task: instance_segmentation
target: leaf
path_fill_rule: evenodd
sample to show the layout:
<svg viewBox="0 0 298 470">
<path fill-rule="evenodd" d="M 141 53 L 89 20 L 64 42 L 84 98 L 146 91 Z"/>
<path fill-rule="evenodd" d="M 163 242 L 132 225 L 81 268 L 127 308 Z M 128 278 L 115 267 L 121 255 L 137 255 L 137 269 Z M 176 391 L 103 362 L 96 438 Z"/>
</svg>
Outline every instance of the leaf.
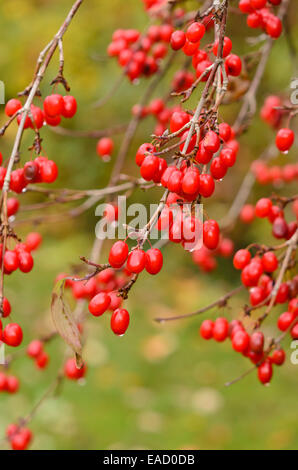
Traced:
<svg viewBox="0 0 298 470">
<path fill-rule="evenodd" d="M 83 364 L 82 355 L 82 347 L 80 337 L 80 333 L 76 323 L 73 318 L 72 312 L 68 303 L 64 297 L 64 292 L 65 278 L 57 282 L 53 290 L 52 295 L 51 307 L 52 317 L 55 326 L 58 333 L 68 345 L 72 348 L 75 353 L 77 366 L 80 368 Z"/>
</svg>

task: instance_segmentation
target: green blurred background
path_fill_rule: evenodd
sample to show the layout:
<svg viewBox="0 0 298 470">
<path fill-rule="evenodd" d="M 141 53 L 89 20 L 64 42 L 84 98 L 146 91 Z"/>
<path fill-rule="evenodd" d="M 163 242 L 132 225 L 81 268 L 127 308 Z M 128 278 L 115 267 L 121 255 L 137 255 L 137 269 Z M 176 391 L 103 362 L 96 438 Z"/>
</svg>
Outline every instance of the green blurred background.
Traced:
<svg viewBox="0 0 298 470">
<path fill-rule="evenodd" d="M 283 367 L 275 369 L 275 376 L 270 387 L 260 386 L 254 373 L 227 389 L 223 383 L 236 377 L 250 367 L 248 361 L 233 352 L 229 343 L 204 342 L 197 336 L 201 318 L 160 325 L 153 321 L 155 316 L 182 314 L 204 306 L 239 284 L 238 274 L 232 269 L 230 261 L 220 259 L 217 270 L 210 275 L 202 274 L 180 246 L 167 246 L 164 251 L 165 264 L 162 272 L 156 278 L 143 274 L 131 293 L 126 304 L 131 314 L 131 324 L 126 336 L 119 338 L 110 333 L 108 316 L 97 319 L 91 318 L 87 321 L 84 355 L 89 367 L 86 383 L 80 385 L 66 380 L 56 397 L 46 400 L 30 425 L 35 437 L 31 449 L 169 449 L 173 448 L 218 449 L 298 449 L 297 402 L 298 366 L 290 363 L 290 343 L 286 341 L 287 362 Z M 65 74 L 78 101 L 78 114 L 70 121 L 62 124 L 75 129 L 100 129 L 128 122 L 132 105 L 137 102 L 148 83 L 143 79 L 135 87 L 125 81 L 105 107 L 94 110 L 92 103 L 106 94 L 117 79 L 120 71 L 115 62 L 106 58 L 106 48 L 114 29 L 136 27 L 141 30 L 148 24 L 141 0 L 90 0 L 83 3 L 64 40 Z M 25 330 L 24 347 L 32 338 L 53 330 L 49 307 L 54 279 L 58 272 L 70 270 L 72 265 L 78 264 L 80 255 L 88 256 L 94 239 L 95 216 L 94 208 L 77 219 L 68 219 L 58 224 L 35 226 L 44 236 L 43 245 L 35 256 L 35 268 L 28 276 L 18 272 L 6 281 L 6 296 L 10 299 L 13 310 L 12 319 L 21 323 Z M 0 79 L 6 84 L 6 99 L 13 97 L 30 83 L 38 53 L 56 32 L 72 3 L 68 0 L 10 0 L 0 4 Z M 43 144 L 48 156 L 58 163 L 60 175 L 55 187 L 80 188 L 102 188 L 107 182 L 114 162 L 102 163 L 95 153 L 96 140 L 61 137 L 49 129 L 42 129 Z M 59 337 L 45 347 L 52 357 L 47 371 L 38 371 L 29 359 L 19 357 L 10 368 L 21 380 L 21 391 L 15 396 L 0 395 L 0 428 L 2 435 L 7 424 L 28 413 L 55 376 L 64 356 L 65 346 Z M 217 189 L 216 196 L 207 205 L 208 214 L 219 219 L 227 210 L 251 161 L 259 155 L 273 137 L 273 132 L 256 118 L 249 132 L 241 138 L 241 148 L 237 164 Z M 290 81 L 295 71 L 284 36 L 275 45 L 259 93 L 259 106 L 267 94 L 276 93 L 289 97 Z M 248 228 L 239 223 L 232 235 L 237 248 L 256 240 L 272 243 L 267 221 L 257 221 Z M 248 31 L 243 16 L 231 15 L 227 30 L 233 40 L 234 52 L 239 54 L 257 47 L 245 44 L 244 33 L 250 36 L 255 32 Z M 135 149 L 151 135 L 153 122 L 150 118 L 141 124 L 125 165 L 125 172 L 138 175 L 134 162 Z M 247 297 L 234 299 L 221 313 L 229 318 L 237 318 Z M 50 93 L 50 80 L 57 74 L 58 58 L 56 54 L 42 85 L 42 93 Z M 13 125 L 2 140 L 0 149 L 4 156 L 9 155 L 16 129 Z M 136 192 L 130 200 L 148 202 L 159 197 L 160 189 L 152 193 Z M 276 336 L 277 308 L 263 328 L 266 334 Z M 292 0 L 290 23 L 293 38 L 297 41 L 297 10 Z M 28 147 L 32 142 L 32 131 L 27 131 L 22 146 L 22 162 L 29 158 Z M 22 195 L 21 204 L 43 201 L 39 195 Z M 221 112 L 232 123 L 238 109 L 237 105 Z M 256 187 L 250 203 L 273 189 Z M 167 77 L 155 95 L 163 96 L 170 83 Z M 33 228 L 26 224 L 18 226 L 18 233 L 21 237 Z M 281 158 L 275 162 L 294 161 L 295 150 Z M 35 215 L 20 212 L 19 219 Z M 286 193 L 294 194 L 295 188 L 293 183 Z M 102 252 L 102 260 L 107 259 L 107 247 Z M 219 312 L 211 311 L 207 317 L 214 318 Z M 121 136 L 115 136 L 116 148 L 121 141 Z M 49 214 L 56 211 L 56 207 L 47 209 Z M 275 191 L 282 193 L 284 188 L 279 186 Z"/>
</svg>

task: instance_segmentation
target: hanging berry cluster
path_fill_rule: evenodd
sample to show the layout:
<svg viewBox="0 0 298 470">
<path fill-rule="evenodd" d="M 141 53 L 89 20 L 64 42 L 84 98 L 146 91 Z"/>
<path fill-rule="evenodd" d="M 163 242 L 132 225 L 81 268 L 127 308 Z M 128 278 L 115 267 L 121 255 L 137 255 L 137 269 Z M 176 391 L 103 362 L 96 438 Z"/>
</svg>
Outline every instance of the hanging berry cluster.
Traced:
<svg viewBox="0 0 298 470">
<path fill-rule="evenodd" d="M 266 32 L 269 36 L 275 39 L 279 38 L 282 32 L 282 24 L 280 19 L 272 11 L 272 7 L 280 5 L 281 0 L 239 0 L 239 8 L 241 12 L 247 14 L 247 25 L 252 29 L 259 28 Z"/>
</svg>

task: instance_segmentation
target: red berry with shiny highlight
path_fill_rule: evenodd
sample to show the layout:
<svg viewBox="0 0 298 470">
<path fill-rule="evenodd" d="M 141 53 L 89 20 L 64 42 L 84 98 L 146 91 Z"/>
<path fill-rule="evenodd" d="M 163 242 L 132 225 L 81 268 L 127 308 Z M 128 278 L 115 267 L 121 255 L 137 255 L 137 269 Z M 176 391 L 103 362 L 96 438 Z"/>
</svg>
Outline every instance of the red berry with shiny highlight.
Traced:
<svg viewBox="0 0 298 470">
<path fill-rule="evenodd" d="M 22 341 L 23 337 L 23 333 L 21 327 L 16 323 L 10 323 L 5 326 L 3 333 L 2 339 L 4 343 L 10 346 L 16 347 L 20 345 Z"/>
<path fill-rule="evenodd" d="M 111 300 L 108 294 L 104 292 L 99 293 L 93 297 L 89 303 L 88 308 L 91 314 L 95 316 L 99 316 L 103 314 L 108 308 L 110 304 Z"/>
<path fill-rule="evenodd" d="M 109 255 L 109 261 L 110 265 L 114 268 L 118 268 L 122 267 L 126 260 L 129 252 L 128 246 L 124 241 L 118 240 L 120 241 L 115 242 L 111 248 Z"/>
<path fill-rule="evenodd" d="M 145 268 L 146 260 L 146 255 L 144 251 L 140 249 L 135 249 L 129 253 L 127 261 L 127 268 L 130 272 L 135 273 L 139 273 Z"/>
<path fill-rule="evenodd" d="M 201 337 L 207 340 L 213 338 L 214 322 L 208 319 L 203 321 L 200 327 L 200 333 Z"/>
<path fill-rule="evenodd" d="M 125 309 L 116 309 L 112 315 L 111 320 L 111 328 L 112 330 L 115 334 L 120 336 L 124 334 L 128 328 L 130 319 L 128 311 Z"/>
<path fill-rule="evenodd" d="M 163 256 L 160 250 L 156 248 L 150 248 L 146 253 L 146 261 L 145 268 L 148 273 L 154 275 L 158 273 L 162 268 L 163 264 Z"/>
</svg>

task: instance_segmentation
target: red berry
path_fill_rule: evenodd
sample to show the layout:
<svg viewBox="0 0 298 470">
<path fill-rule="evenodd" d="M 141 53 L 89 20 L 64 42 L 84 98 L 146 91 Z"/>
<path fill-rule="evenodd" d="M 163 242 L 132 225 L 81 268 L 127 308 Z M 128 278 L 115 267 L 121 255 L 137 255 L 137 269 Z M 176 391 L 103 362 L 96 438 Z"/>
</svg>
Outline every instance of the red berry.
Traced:
<svg viewBox="0 0 298 470">
<path fill-rule="evenodd" d="M 268 15 L 268 16 L 265 23 L 265 29 L 267 34 L 273 38 L 276 39 L 281 35 L 282 29 L 282 23 L 280 19 L 277 16 L 273 15 Z"/>
<path fill-rule="evenodd" d="M 243 352 L 248 349 L 249 343 L 249 336 L 246 331 L 242 331 L 240 330 L 233 335 L 232 342 L 232 346 L 235 351 L 239 352 Z"/>
<path fill-rule="evenodd" d="M 215 320 L 213 331 L 213 337 L 216 341 L 221 342 L 225 340 L 227 338 L 228 334 L 229 326 L 228 321 L 224 318 L 220 317 Z"/>
<path fill-rule="evenodd" d="M 223 166 L 227 167 L 231 167 L 235 164 L 236 160 L 236 152 L 231 148 L 224 148 L 220 153 L 219 157 L 221 162 Z"/>
<path fill-rule="evenodd" d="M 30 251 L 36 250 L 40 245 L 42 241 L 42 236 L 37 232 L 32 232 L 27 235 L 25 242 L 26 245 Z"/>
<path fill-rule="evenodd" d="M 16 270 L 18 268 L 19 264 L 19 262 L 17 254 L 15 251 L 7 250 L 6 249 L 3 260 L 5 270 L 8 272 L 12 272 Z"/>
<path fill-rule="evenodd" d="M 185 55 L 189 56 L 193 56 L 197 51 L 200 45 L 200 43 L 198 42 L 196 43 L 190 42 L 187 38 L 186 41 L 182 49 Z"/>
<path fill-rule="evenodd" d="M 3 391 L 7 391 L 7 378 L 5 374 L 1 372 L 0 373 L 0 392 Z"/>
<path fill-rule="evenodd" d="M 127 261 L 127 268 L 130 272 L 135 273 L 139 273 L 145 268 L 146 260 L 146 255 L 144 251 L 140 249 L 135 249 L 129 253 Z"/>
<path fill-rule="evenodd" d="M 177 30 L 172 33 L 170 41 L 172 49 L 176 51 L 177 50 L 181 49 L 184 45 L 186 40 L 186 37 L 184 32 L 179 30 Z"/>
<path fill-rule="evenodd" d="M 229 54 L 225 61 L 225 68 L 228 75 L 235 76 L 239 76 L 241 72 L 242 67 L 242 63 L 240 57 L 234 54 Z"/>
<path fill-rule="evenodd" d="M 25 187 L 26 186 L 26 182 L 24 176 L 24 169 L 20 168 L 19 169 L 12 171 L 11 175 L 10 184 L 10 188 L 11 190 L 16 192 L 17 193 L 21 193 Z"/>
<path fill-rule="evenodd" d="M 112 315 L 111 320 L 111 328 L 113 332 L 117 335 L 123 335 L 126 331 L 128 327 L 130 319 L 128 311 L 125 309 L 116 309 Z"/>
<path fill-rule="evenodd" d="M 253 28 L 258 28 L 262 26 L 262 19 L 261 15 L 257 12 L 251 12 L 247 17 L 247 23 L 248 27 Z"/>
<path fill-rule="evenodd" d="M 158 157 L 151 155 L 145 157 L 141 166 L 140 171 L 142 177 L 147 181 L 148 181 L 152 180 L 159 169 L 159 161 Z"/>
<path fill-rule="evenodd" d="M 154 275 L 158 273 L 161 269 L 163 265 L 163 256 L 160 250 L 156 248 L 150 248 L 146 253 L 146 261 L 145 268 L 148 273 Z"/>
<path fill-rule="evenodd" d="M 249 13 L 253 12 L 253 8 L 250 2 L 250 0 L 240 0 L 238 7 L 242 13 Z"/>
<path fill-rule="evenodd" d="M 203 174 L 199 176 L 199 188 L 200 194 L 204 197 L 209 197 L 213 194 L 215 187 L 215 185 L 214 180 L 212 176 L 208 174 Z"/>
<path fill-rule="evenodd" d="M 17 392 L 19 388 L 19 380 L 14 376 L 8 376 L 7 379 L 7 389 L 8 393 L 12 393 L 12 394 Z"/>
<path fill-rule="evenodd" d="M 49 183 L 53 183 L 56 179 L 58 175 L 58 170 L 57 166 L 55 162 L 51 160 L 47 160 L 41 165 L 40 172 L 42 182 Z"/>
<path fill-rule="evenodd" d="M 109 255 L 109 261 L 110 265 L 114 268 L 120 268 L 125 262 L 127 258 L 129 249 L 128 250 L 128 245 L 123 241 L 116 241 L 111 248 Z"/>
<path fill-rule="evenodd" d="M 275 300 L 276 303 L 280 303 L 280 304 L 284 303 L 288 300 L 289 292 L 289 285 L 285 282 L 281 284 L 277 292 L 277 294 Z"/>
<path fill-rule="evenodd" d="M 262 262 L 263 268 L 265 272 L 273 272 L 277 269 L 278 265 L 278 261 L 276 255 L 272 252 L 267 252 L 263 255 L 262 260 Z"/>
<path fill-rule="evenodd" d="M 219 134 L 220 138 L 227 142 L 231 137 L 232 130 L 229 124 L 224 122 L 219 124 Z"/>
<path fill-rule="evenodd" d="M 20 345 L 22 341 L 23 337 L 23 333 L 21 327 L 16 323 L 11 323 L 6 325 L 3 331 L 3 339 L 2 337 L 3 342 L 10 346 L 16 347 Z"/>
<path fill-rule="evenodd" d="M 286 331 L 290 326 L 293 322 L 295 318 L 295 316 L 293 312 L 284 312 L 279 316 L 277 324 L 278 328 L 282 331 Z"/>
<path fill-rule="evenodd" d="M 76 362 L 74 358 L 71 358 L 67 360 L 65 364 L 64 369 L 65 376 L 72 380 L 78 380 L 85 376 L 86 372 L 86 368 L 85 364 L 81 369 L 77 368 Z"/>
<path fill-rule="evenodd" d="M 19 200 L 13 197 L 7 199 L 7 216 L 9 217 L 17 213 L 17 212 L 19 208 Z"/>
<path fill-rule="evenodd" d="M 294 339 L 298 339 L 298 323 L 296 323 L 292 328 L 290 333 L 291 333 L 292 338 Z"/>
<path fill-rule="evenodd" d="M 32 255 L 28 252 L 24 250 L 23 250 L 18 253 L 18 256 L 19 268 L 22 272 L 26 273 L 30 272 L 32 270 L 34 263 Z"/>
<path fill-rule="evenodd" d="M 249 345 L 252 352 L 259 354 L 263 352 L 264 342 L 264 336 L 262 332 L 258 331 L 252 334 L 250 338 L 250 343 Z"/>
<path fill-rule="evenodd" d="M 223 50 L 223 54 L 222 56 L 223 58 L 227 57 L 230 53 L 232 49 L 232 42 L 230 38 L 228 37 L 224 37 Z M 218 53 L 218 48 L 219 42 L 220 41 L 216 40 L 213 46 L 213 53 L 216 57 Z"/>
<path fill-rule="evenodd" d="M 281 128 L 278 132 L 276 136 L 276 145 L 277 147 L 280 151 L 285 152 L 289 150 L 293 144 L 294 140 L 294 133 L 291 129 L 285 128 Z"/>
<path fill-rule="evenodd" d="M 55 127 L 59 125 L 61 121 L 61 116 L 59 115 L 52 117 L 45 114 L 45 122 L 49 125 Z"/>
<path fill-rule="evenodd" d="M 46 368 L 47 364 L 48 366 L 49 359 L 49 355 L 44 351 L 42 351 L 38 356 L 35 361 L 37 368 L 42 369 Z"/>
<path fill-rule="evenodd" d="M 43 349 L 43 343 L 39 340 L 34 340 L 28 345 L 27 350 L 28 357 L 29 356 L 33 358 L 36 358 L 42 353 Z"/>
<path fill-rule="evenodd" d="M 266 6 L 267 0 L 250 0 L 250 3 L 253 8 L 258 9 L 264 8 Z"/>
<path fill-rule="evenodd" d="M 88 308 L 91 314 L 95 316 L 99 316 L 103 314 L 108 308 L 110 304 L 111 300 L 108 294 L 104 292 L 100 292 L 100 293 L 94 296 L 89 303 Z"/>
<path fill-rule="evenodd" d="M 64 106 L 64 101 L 62 96 L 58 94 L 53 94 L 46 97 L 43 104 L 44 110 L 47 115 L 51 117 L 54 117 L 58 115 L 63 114 Z"/>
<path fill-rule="evenodd" d="M 271 362 L 267 359 L 258 367 L 258 377 L 261 383 L 265 384 L 270 382 L 271 378 L 272 378 L 273 370 Z"/>
<path fill-rule="evenodd" d="M 286 238 L 288 234 L 288 226 L 286 222 L 283 217 L 276 217 L 273 222 L 272 228 L 272 232 L 274 237 L 279 239 L 282 238 Z"/>
<path fill-rule="evenodd" d="M 227 167 L 222 161 L 220 158 L 221 157 L 214 157 L 212 161 L 210 167 L 210 171 L 213 178 L 217 180 L 221 180 L 225 175 L 227 172 Z"/>
<path fill-rule="evenodd" d="M 77 104 L 76 100 L 73 96 L 69 95 L 67 95 L 63 97 L 63 106 L 62 115 L 66 118 L 72 118 L 75 114 L 77 110 Z"/>
<path fill-rule="evenodd" d="M 145 158 L 147 153 L 154 153 L 156 150 L 154 146 L 152 144 L 148 143 L 143 143 L 139 148 L 136 154 L 136 164 L 139 166 L 141 166 Z"/>
<path fill-rule="evenodd" d="M 200 334 L 202 337 L 203 338 L 207 340 L 211 339 L 213 336 L 214 322 L 210 320 L 204 320 L 201 325 L 200 328 Z"/>
<path fill-rule="evenodd" d="M 241 221 L 248 224 L 252 222 L 254 220 L 255 216 L 255 209 L 253 205 L 251 204 L 247 204 L 243 206 L 240 212 L 240 217 Z"/>
<path fill-rule="evenodd" d="M 6 297 L 3 297 L 3 301 L 2 306 L 3 313 L 2 314 L 3 318 L 5 318 L 10 315 L 11 311 L 11 307 L 10 303 Z"/>
<path fill-rule="evenodd" d="M 194 22 L 187 28 L 186 35 L 187 38 L 190 42 L 195 43 L 196 43 L 201 40 L 205 33 L 205 27 L 202 23 L 198 22 Z"/>
<path fill-rule="evenodd" d="M 268 216 L 270 212 L 271 206 L 272 208 L 272 203 L 270 199 L 266 198 L 261 198 L 257 203 L 255 209 L 256 216 L 259 217 L 263 218 Z"/>
<path fill-rule="evenodd" d="M 198 194 L 200 185 L 200 175 L 198 170 L 190 168 L 185 173 L 182 182 L 182 189 L 185 194 L 190 195 L 194 195 Z"/>
<path fill-rule="evenodd" d="M 275 349 L 272 354 L 271 358 L 270 358 L 272 363 L 279 366 L 283 364 L 285 361 L 286 355 L 284 350 L 282 349 Z"/>
<path fill-rule="evenodd" d="M 261 286 L 255 286 L 257 287 L 252 287 L 250 290 L 250 301 L 251 305 L 255 306 L 260 304 L 265 300 L 266 296 L 266 290 Z"/>
<path fill-rule="evenodd" d="M 183 175 L 181 171 L 177 169 L 174 169 L 174 171 L 172 171 L 168 179 L 167 187 L 169 190 L 170 191 L 176 193 L 180 193 L 182 183 Z"/>
<path fill-rule="evenodd" d="M 210 220 L 204 222 L 203 227 L 203 241 L 205 246 L 211 250 L 216 248 L 219 242 L 220 231 L 217 222 L 214 220 L 210 219 Z"/>
<path fill-rule="evenodd" d="M 219 137 L 217 133 L 213 131 L 208 131 L 205 136 L 203 140 L 203 143 L 206 150 L 212 152 L 212 153 L 216 153 L 219 150 L 220 146 L 220 141 Z"/>
<path fill-rule="evenodd" d="M 111 138 L 107 137 L 103 137 L 105 138 L 101 138 L 97 143 L 96 149 L 97 153 L 100 157 L 109 156 L 112 154 L 114 146 L 114 144 Z"/>
<path fill-rule="evenodd" d="M 172 114 L 170 122 L 170 129 L 171 133 L 174 133 L 180 130 L 183 126 L 189 122 L 190 118 L 190 117 L 186 112 L 182 111 L 176 111 Z"/>
<path fill-rule="evenodd" d="M 16 433 L 11 436 L 11 446 L 13 450 L 25 450 L 29 445 L 32 438 L 32 434 L 30 430 L 26 428 L 23 428 L 18 430 L 17 429 Z"/>
<path fill-rule="evenodd" d="M 18 110 L 22 108 L 22 102 L 21 104 L 20 100 L 16 99 L 12 98 L 14 99 L 11 99 L 6 103 L 5 110 L 6 115 L 9 117 L 13 116 Z"/>
</svg>

